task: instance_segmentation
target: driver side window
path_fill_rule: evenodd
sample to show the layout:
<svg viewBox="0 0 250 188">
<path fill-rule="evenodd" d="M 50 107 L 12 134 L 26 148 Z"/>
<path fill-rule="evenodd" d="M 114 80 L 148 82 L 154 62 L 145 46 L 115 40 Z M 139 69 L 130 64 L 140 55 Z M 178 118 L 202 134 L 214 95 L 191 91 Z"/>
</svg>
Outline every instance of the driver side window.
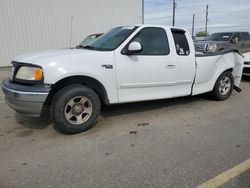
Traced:
<svg viewBox="0 0 250 188">
<path fill-rule="evenodd" d="M 131 42 L 135 42 L 133 41 L 139 42 L 142 46 L 142 51 L 139 52 L 135 55 L 168 55 L 170 51 L 169 50 L 169 46 L 167 36 L 165 30 L 161 28 L 151 27 L 149 28 L 145 28 L 140 31 L 139 32 L 134 38 Z"/>
</svg>

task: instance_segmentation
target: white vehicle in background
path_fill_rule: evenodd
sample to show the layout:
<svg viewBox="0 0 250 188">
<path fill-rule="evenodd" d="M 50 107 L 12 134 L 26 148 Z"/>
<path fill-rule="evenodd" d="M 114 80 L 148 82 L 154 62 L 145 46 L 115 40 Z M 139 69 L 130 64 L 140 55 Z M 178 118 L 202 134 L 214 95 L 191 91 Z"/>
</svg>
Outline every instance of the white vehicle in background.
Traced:
<svg viewBox="0 0 250 188">
<path fill-rule="evenodd" d="M 244 62 L 243 75 L 248 76 L 250 76 L 250 52 L 243 54 L 244 58 L 245 58 Z"/>
<path fill-rule="evenodd" d="M 52 119 L 56 127 L 62 131 L 71 134 L 85 131 L 94 126 L 101 111 L 101 102 L 107 105 L 114 104 L 188 96 L 210 92 L 216 100 L 225 100 L 230 96 L 234 88 L 239 90 L 244 58 L 236 51 L 223 51 L 209 55 L 201 55 L 195 56 L 194 44 L 190 35 L 186 29 L 163 26 L 143 25 L 134 25 L 136 26 L 117 27 L 104 34 L 88 45 L 79 49 L 65 49 L 29 54 L 18 57 L 13 60 L 12 77 L 2 81 L 2 88 L 8 105 L 16 111 L 26 115 L 39 116 L 45 106 L 49 107 Z"/>
</svg>

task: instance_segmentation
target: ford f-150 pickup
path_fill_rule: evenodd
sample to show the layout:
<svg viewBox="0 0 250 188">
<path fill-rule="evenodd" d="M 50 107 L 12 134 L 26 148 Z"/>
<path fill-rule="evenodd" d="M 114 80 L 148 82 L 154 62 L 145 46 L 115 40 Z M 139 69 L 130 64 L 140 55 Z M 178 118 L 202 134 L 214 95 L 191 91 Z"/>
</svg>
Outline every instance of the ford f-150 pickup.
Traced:
<svg viewBox="0 0 250 188">
<path fill-rule="evenodd" d="M 194 42 L 195 46 L 195 50 L 198 52 L 205 53 L 213 53 L 217 51 L 223 50 L 225 48 L 232 48 L 236 49 L 242 54 L 249 52 L 250 52 L 250 34 L 247 32 L 224 32 L 220 33 L 214 33 L 204 41 L 198 41 Z"/>
<path fill-rule="evenodd" d="M 236 51 L 221 52 L 210 55 L 195 55 L 194 45 L 190 34 L 186 29 L 164 26 L 142 25 L 133 25 L 113 28 L 90 44 L 81 48 L 71 49 L 63 49 L 24 55 L 14 58 L 11 77 L 2 81 L 2 87 L 7 104 L 16 111 L 25 115 L 40 116 L 45 106 L 49 106 L 51 117 L 55 126 L 65 133 L 71 134 L 85 131 L 94 126 L 100 114 L 102 104 L 112 104 L 151 100 L 195 95 L 210 92 L 216 100 L 225 100 L 230 96 L 234 88 L 239 90 L 244 58 Z"/>
</svg>

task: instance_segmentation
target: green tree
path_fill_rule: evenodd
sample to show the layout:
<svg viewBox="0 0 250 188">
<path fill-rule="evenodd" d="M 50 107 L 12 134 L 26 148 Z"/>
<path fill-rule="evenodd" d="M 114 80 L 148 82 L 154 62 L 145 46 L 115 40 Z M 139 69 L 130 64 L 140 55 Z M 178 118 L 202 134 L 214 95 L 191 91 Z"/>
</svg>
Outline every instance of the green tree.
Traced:
<svg viewBox="0 0 250 188">
<path fill-rule="evenodd" d="M 196 33 L 196 37 L 204 37 L 209 36 L 208 32 L 206 36 L 205 31 L 201 31 Z"/>
</svg>

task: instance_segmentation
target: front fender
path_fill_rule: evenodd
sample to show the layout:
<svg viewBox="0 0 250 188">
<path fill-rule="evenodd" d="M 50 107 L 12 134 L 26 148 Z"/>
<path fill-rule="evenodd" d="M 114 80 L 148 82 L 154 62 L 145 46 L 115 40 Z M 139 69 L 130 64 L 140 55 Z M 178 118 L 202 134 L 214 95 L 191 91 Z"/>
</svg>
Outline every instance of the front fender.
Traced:
<svg viewBox="0 0 250 188">
<path fill-rule="evenodd" d="M 68 72 L 61 74 L 57 76 L 55 75 L 54 77 L 50 77 L 50 82 L 46 84 L 50 84 L 52 85 L 66 78 L 78 76 L 83 76 L 92 78 L 102 84 L 107 94 L 108 99 L 110 104 L 115 103 L 119 102 L 118 101 L 115 78 L 110 76 L 111 77 L 104 76 L 89 72 L 75 71 L 73 72 Z"/>
</svg>

